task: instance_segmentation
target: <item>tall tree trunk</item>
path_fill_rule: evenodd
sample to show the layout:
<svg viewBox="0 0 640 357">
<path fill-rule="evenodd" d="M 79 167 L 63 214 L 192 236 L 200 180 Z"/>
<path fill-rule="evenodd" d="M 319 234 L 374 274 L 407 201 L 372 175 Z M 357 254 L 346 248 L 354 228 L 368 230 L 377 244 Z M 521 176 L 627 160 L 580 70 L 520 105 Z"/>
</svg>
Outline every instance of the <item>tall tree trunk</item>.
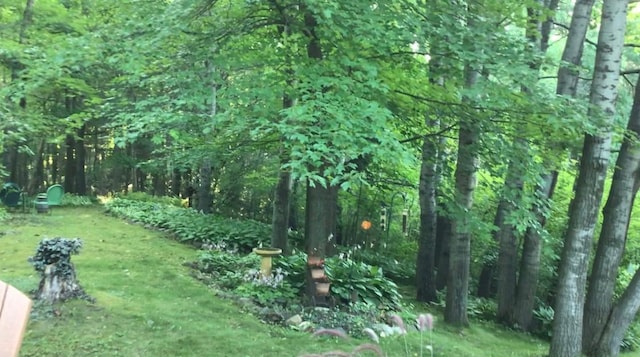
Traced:
<svg viewBox="0 0 640 357">
<path fill-rule="evenodd" d="M 143 170 L 137 167 L 133 168 L 133 169 L 135 177 L 134 181 L 134 191 L 137 192 L 147 192 L 147 187 L 146 183 L 147 175 Z"/>
<path fill-rule="evenodd" d="M 54 184 L 59 182 L 60 161 L 61 151 L 58 145 L 52 143 L 49 147 L 49 153 L 51 161 L 51 165 L 49 169 L 50 173 L 50 183 Z"/>
<path fill-rule="evenodd" d="M 515 298 L 512 323 L 519 328 L 525 331 L 532 331 L 534 327 L 533 320 L 533 313 L 535 306 L 535 302 L 540 266 L 540 260 L 542 247 L 540 234 L 538 228 L 533 228 L 529 227 L 525 233 Z M 539 200 L 545 201 L 551 198 L 556 185 L 558 173 L 554 172 L 543 177 L 543 182 L 536 191 Z M 539 227 L 544 227 L 546 220 L 546 208 L 542 205 L 534 208 Z"/>
<path fill-rule="evenodd" d="M 631 212 L 640 181 L 638 175 L 640 170 L 640 124 L 640 76 L 635 91 L 634 102 L 627 129 L 627 133 L 622 144 L 616 163 L 609 195 L 603 211 L 603 222 L 590 278 L 585 307 L 583 334 L 583 352 L 596 356 L 592 352 L 596 346 L 600 344 L 599 340 L 608 322 L 613 304 L 613 297 L 617 279 L 619 265 L 624 251 Z"/>
<path fill-rule="evenodd" d="M 272 247 L 280 248 L 284 252 L 288 254 L 288 249 L 289 209 L 291 193 L 291 171 L 284 169 L 280 169 L 279 176 L 274 195 L 272 219 L 272 230 L 271 243 Z"/>
<path fill-rule="evenodd" d="M 441 291 L 446 288 L 448 279 L 450 254 L 450 241 L 452 233 L 452 220 L 448 217 L 441 215 L 437 215 L 436 234 L 436 255 L 435 264 L 437 268 L 436 280 L 435 281 L 437 291 Z"/>
<path fill-rule="evenodd" d="M 175 168 L 174 167 L 173 172 L 171 184 L 171 195 L 177 197 L 181 196 L 182 188 L 182 175 L 179 169 Z"/>
<path fill-rule="evenodd" d="M 306 250 L 309 255 L 324 257 L 327 252 L 329 242 L 335 239 L 336 235 L 336 227 L 337 201 L 338 187 L 332 186 L 327 181 L 327 187 L 324 187 L 318 183 L 312 184 L 307 182 L 307 187 L 305 233 Z M 309 9 L 303 8 L 305 29 L 305 34 L 308 38 L 307 49 L 307 55 L 310 60 L 320 61 L 323 59 L 323 54 L 319 39 L 316 31 L 318 23 L 314 15 Z M 310 296 L 315 290 L 314 282 L 307 273 L 307 291 Z M 319 172 L 323 172 L 322 167 Z"/>
<path fill-rule="evenodd" d="M 27 191 L 31 193 L 42 192 L 44 188 L 43 186 L 44 178 L 44 154 L 46 146 L 46 141 L 43 139 L 39 139 L 37 147 L 33 161 L 33 172 L 28 186 Z"/>
<path fill-rule="evenodd" d="M 520 328 L 529 331 L 533 328 L 533 313 L 540 266 L 541 239 L 538 230 L 529 228 L 525 234 L 517 288 L 513 323 Z M 574 7 L 571 25 L 562 57 L 561 67 L 558 73 L 558 78 L 556 94 L 575 97 L 579 72 L 576 68 L 580 66 L 586 33 L 589 23 L 594 0 L 576 2 Z M 539 200 L 549 200 L 552 196 L 557 182 L 558 172 L 554 171 L 544 174 L 541 180 L 542 184 L 537 187 L 536 194 Z M 540 49 L 544 53 L 548 47 L 549 36 L 552 19 L 548 19 L 542 24 Z M 541 228 L 546 222 L 546 210 L 539 206 L 534 208 L 536 219 Z M 558 5 L 558 0 L 551 0 L 548 4 L 549 10 L 554 10 Z"/>
<path fill-rule="evenodd" d="M 420 219 L 420 232 L 416 264 L 416 297 L 418 301 L 427 302 L 437 302 L 436 269 L 436 247 L 438 227 L 438 214 L 437 189 L 441 179 L 440 169 L 441 161 L 441 154 L 438 150 L 441 138 L 429 132 L 439 130 L 441 123 L 436 113 L 426 113 L 424 122 L 427 133 L 423 138 L 419 187 Z M 429 62 L 430 85 L 444 86 L 444 79 L 442 75 L 441 62 L 437 56 Z"/>
<path fill-rule="evenodd" d="M 597 344 L 587 355 L 591 357 L 617 357 L 620 351 L 620 347 L 626 331 L 635 318 L 640 306 L 640 270 L 637 270 L 631 282 L 613 309 L 608 319 Z"/>
<path fill-rule="evenodd" d="M 106 193 L 103 188 L 104 183 L 100 174 L 100 169 L 102 162 L 102 149 L 100 145 L 100 135 L 99 124 L 96 124 L 93 128 L 91 141 L 92 145 L 92 149 L 90 153 L 90 164 L 86 165 L 90 167 L 89 180 L 94 186 L 97 193 L 103 195 Z"/>
<path fill-rule="evenodd" d="M 78 137 L 75 143 L 76 162 L 75 181 L 75 193 L 79 195 L 85 196 L 87 195 L 86 172 L 86 153 L 85 140 L 86 122 L 78 129 L 77 134 Z"/>
<path fill-rule="evenodd" d="M 212 188 L 213 180 L 211 157 L 206 157 L 201 164 L 200 171 L 200 184 L 198 188 L 197 199 L 197 208 L 205 213 L 211 213 L 213 204 Z M 217 85 L 215 79 L 216 68 L 211 61 L 207 61 L 206 65 L 208 74 L 211 79 L 211 91 L 210 114 L 213 120 L 217 114 Z"/>
<path fill-rule="evenodd" d="M 617 90 L 626 22 L 626 11 L 629 0 L 605 0 L 603 5 L 596 57 L 594 76 L 591 88 L 589 115 L 599 122 L 599 129 L 595 135 L 587 134 L 584 142 L 575 197 L 570 206 L 568 229 L 565 239 L 560 267 L 555 307 L 555 314 L 550 352 L 550 357 L 574 357 L 580 354 L 582 346 L 583 312 L 585 296 L 585 287 L 592 241 L 611 153 L 612 127 L 617 94 Z"/>
<path fill-rule="evenodd" d="M 522 179 L 523 175 L 522 164 L 515 159 L 509 163 L 508 172 L 505 182 L 505 191 L 499 207 L 504 209 L 502 220 L 498 226 L 497 232 L 499 247 L 498 261 L 497 265 L 498 269 L 498 277 L 497 298 L 498 302 L 497 319 L 503 322 L 510 323 L 515 305 L 516 274 L 518 253 L 515 232 L 515 228 L 507 218 L 514 211 L 517 203 L 521 201 L 523 185 Z M 524 152 L 528 151 L 527 144 L 516 138 L 513 148 L 515 152 Z"/>
<path fill-rule="evenodd" d="M 289 220 L 292 183 L 291 171 L 282 167 L 288 162 L 289 157 L 285 148 L 281 146 L 280 153 L 280 160 L 281 168 L 279 169 L 278 180 L 275 188 L 272 215 L 272 223 L 271 246 L 282 249 L 285 254 L 289 254 L 288 243 Z M 286 110 L 294 105 L 294 100 L 288 93 L 291 89 L 293 85 L 293 78 L 294 74 L 291 65 L 291 59 L 288 55 L 285 60 L 285 64 L 286 68 L 284 72 L 286 87 L 282 99 L 282 104 L 283 110 Z M 287 38 L 290 34 L 290 27 L 288 24 L 288 18 L 283 9 L 280 9 L 280 14 L 284 24 L 279 29 L 280 36 Z"/>
<path fill-rule="evenodd" d="M 197 209 L 207 214 L 212 212 L 212 203 L 213 199 L 211 191 L 212 179 L 212 174 L 211 159 L 205 158 L 202 163 L 200 169 L 200 173 L 199 177 L 200 181 L 200 184 L 198 188 L 197 199 Z"/>
<path fill-rule="evenodd" d="M 74 182 L 75 184 L 75 178 L 76 162 L 74 153 L 75 145 L 75 137 L 71 134 L 67 134 L 65 145 L 66 143 L 65 169 L 64 188 L 66 193 L 74 193 L 75 191 Z"/>
<path fill-rule="evenodd" d="M 517 261 L 518 257 L 516 235 L 516 229 L 512 224 L 508 224 L 503 220 L 498 227 L 499 246 L 498 267 L 498 302 L 497 319 L 509 325 L 515 324 L 514 315 L 516 306 L 517 284 Z M 505 207 L 504 217 L 508 217 L 521 203 L 524 185 L 522 179 L 525 173 L 525 167 L 530 165 L 531 149 L 528 143 L 522 138 L 518 137 L 514 139 L 513 148 L 515 153 L 521 155 L 510 161 L 505 182 L 505 190 L 499 207 Z M 539 51 L 538 55 L 543 54 L 548 44 L 551 18 L 544 22 L 541 12 L 545 10 L 554 11 L 559 0 L 549 1 L 538 0 L 527 6 L 527 26 L 525 34 L 529 46 L 535 51 Z M 523 251 L 522 259 L 527 255 L 531 258 L 540 256 L 535 252 L 540 248 L 535 239 L 529 239 L 523 247 L 530 250 L 526 252 Z M 540 62 L 535 55 L 529 63 L 529 68 L 534 72 L 539 72 Z M 529 95 L 531 89 L 526 85 L 522 85 L 521 90 L 525 95 Z M 526 296 L 525 300 L 533 300 L 533 296 Z"/>
<path fill-rule="evenodd" d="M 418 301 L 427 302 L 437 302 L 435 278 L 435 253 L 437 222 L 437 193 L 438 177 L 437 173 L 438 151 L 437 145 L 438 141 L 437 137 L 430 135 L 426 135 L 423 139 L 422 152 L 422 158 L 419 188 L 420 216 L 420 235 L 418 245 L 418 249 L 416 267 L 416 283 L 417 293 L 416 297 Z M 425 116 L 425 124 L 427 127 L 438 128 L 438 121 L 430 119 L 429 116 Z"/>
<path fill-rule="evenodd" d="M 570 27 L 562 57 L 558 74 L 557 93 L 561 95 L 575 96 L 577 89 L 579 66 L 582 56 L 586 34 L 591 22 L 591 16 L 592 10 L 595 0 L 577 0 L 572 11 Z"/>
<path fill-rule="evenodd" d="M 476 174 L 478 166 L 478 144 L 480 127 L 477 119 L 470 116 L 461 119 L 458 137 L 458 151 L 455 175 L 455 197 L 452 235 L 450 245 L 450 253 L 449 270 L 444 318 L 447 323 L 458 326 L 467 326 L 469 322 L 467 314 L 469 280 L 470 276 L 470 265 L 471 211 L 473 200 L 473 195 L 476 185 Z M 465 88 L 471 88 L 476 84 L 480 73 L 478 69 L 466 64 L 465 73 Z M 470 97 L 464 100 L 470 101 Z"/>
<path fill-rule="evenodd" d="M 485 259 L 478 280 L 477 297 L 490 298 L 495 296 L 496 292 L 496 278 L 495 274 L 497 263 L 497 258 L 494 256 L 495 252 L 495 247 L 491 246 L 484 253 Z M 498 205 L 494 219 L 493 227 L 501 227 L 504 222 L 506 210 L 506 200 L 501 200 Z M 499 230 L 496 230 L 492 235 L 493 240 L 499 244 Z"/>
</svg>

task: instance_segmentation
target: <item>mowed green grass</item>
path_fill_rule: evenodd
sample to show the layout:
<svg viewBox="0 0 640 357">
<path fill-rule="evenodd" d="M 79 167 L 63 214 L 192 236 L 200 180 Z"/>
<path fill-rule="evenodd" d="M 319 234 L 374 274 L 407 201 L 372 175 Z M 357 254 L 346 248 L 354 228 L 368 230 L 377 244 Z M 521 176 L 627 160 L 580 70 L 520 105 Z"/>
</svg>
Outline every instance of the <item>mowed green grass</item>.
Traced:
<svg viewBox="0 0 640 357">
<path fill-rule="evenodd" d="M 39 241 L 46 237 L 80 238 L 85 242 L 80 254 L 72 257 L 80 283 L 96 301 L 95 305 L 81 300 L 71 301 L 56 307 L 58 317 L 43 313 L 46 309 L 36 307 L 30 320 L 20 356 L 293 356 L 339 349 L 348 351 L 363 342 L 355 339 L 339 340 L 312 337 L 310 334 L 265 324 L 235 306 L 232 302 L 216 297 L 211 290 L 191 277 L 183 263 L 195 259 L 196 250 L 172 240 L 161 233 L 105 215 L 99 206 L 87 208 L 57 208 L 51 215 L 13 214 L 11 220 L 0 225 L 0 278 L 26 292 L 37 288 L 39 278 L 26 260 L 34 253 Z M 476 324 L 465 330 L 452 329 L 437 322 L 433 335 L 435 356 L 544 356 L 548 349 L 546 343 L 523 335 L 499 329 L 492 325 Z M 420 336 L 414 332 L 405 337 L 394 337 L 382 339 L 381 346 L 388 356 L 417 356 L 420 350 Z M 417 313 L 429 310 L 416 306 Z M 424 346 L 430 340 L 425 335 Z"/>
</svg>

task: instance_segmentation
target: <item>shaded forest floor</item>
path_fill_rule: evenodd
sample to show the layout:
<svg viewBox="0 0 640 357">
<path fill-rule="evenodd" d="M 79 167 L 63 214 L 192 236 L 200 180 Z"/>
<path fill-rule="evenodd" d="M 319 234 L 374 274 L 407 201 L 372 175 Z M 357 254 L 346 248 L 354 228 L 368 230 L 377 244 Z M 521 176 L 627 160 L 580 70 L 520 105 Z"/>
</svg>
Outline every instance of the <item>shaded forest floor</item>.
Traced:
<svg viewBox="0 0 640 357">
<path fill-rule="evenodd" d="M 263 323 L 231 302 L 215 296 L 210 289 L 193 278 L 184 263 L 194 260 L 197 253 L 194 249 L 167 238 L 160 233 L 105 215 L 100 206 L 76 208 L 57 208 L 49 215 L 14 213 L 9 220 L 0 225 L 0 278 L 27 293 L 37 287 L 39 278 L 26 259 L 34 253 L 40 239 L 59 237 L 83 239 L 84 245 L 79 255 L 73 257 L 80 283 L 96 301 L 95 305 L 82 300 L 72 301 L 55 307 L 35 306 L 24 341 L 21 356 L 293 356 L 339 349 L 349 351 L 365 341 L 354 339 L 341 340 L 313 337 L 309 334 Z M 461 332 L 437 322 L 442 317 L 436 316 L 436 327 L 432 336 L 435 356 L 544 356 L 549 346 L 539 340 L 498 328 L 491 324 L 477 323 Z M 400 336 L 383 338 L 380 345 L 388 356 L 419 356 L 419 334 L 409 334 L 406 341 Z"/>
</svg>

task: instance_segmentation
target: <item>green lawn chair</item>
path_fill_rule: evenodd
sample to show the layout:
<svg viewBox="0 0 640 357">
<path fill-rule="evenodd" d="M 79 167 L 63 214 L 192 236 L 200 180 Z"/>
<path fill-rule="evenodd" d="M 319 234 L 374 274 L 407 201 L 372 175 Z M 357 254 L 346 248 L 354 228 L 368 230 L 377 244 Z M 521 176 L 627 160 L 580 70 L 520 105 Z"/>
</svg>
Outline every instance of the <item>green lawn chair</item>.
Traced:
<svg viewBox="0 0 640 357">
<path fill-rule="evenodd" d="M 49 187 L 46 193 L 39 193 L 34 201 L 33 200 L 34 207 L 38 213 L 50 213 L 50 207 L 55 206 L 60 206 L 64 192 L 64 187 L 58 184 L 56 184 Z"/>
<path fill-rule="evenodd" d="M 60 206 L 64 193 L 64 187 L 58 184 L 56 184 L 51 186 L 47 189 L 47 202 L 49 206 Z"/>
</svg>

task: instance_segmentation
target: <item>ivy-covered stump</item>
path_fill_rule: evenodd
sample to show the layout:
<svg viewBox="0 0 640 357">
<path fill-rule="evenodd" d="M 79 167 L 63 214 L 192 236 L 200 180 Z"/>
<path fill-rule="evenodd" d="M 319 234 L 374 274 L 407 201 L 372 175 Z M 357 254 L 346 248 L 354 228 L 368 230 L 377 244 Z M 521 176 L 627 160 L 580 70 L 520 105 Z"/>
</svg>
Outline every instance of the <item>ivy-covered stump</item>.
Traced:
<svg viewBox="0 0 640 357">
<path fill-rule="evenodd" d="M 82 246 L 82 240 L 78 239 L 59 238 L 44 239 L 39 243 L 36 254 L 28 259 L 35 269 L 40 274 L 41 280 L 38 288 L 33 299 L 45 301 L 52 304 L 74 298 L 80 298 L 92 301 L 93 299 L 88 295 L 84 291 L 77 280 L 75 268 L 71 261 L 72 254 L 78 254 Z"/>
</svg>

